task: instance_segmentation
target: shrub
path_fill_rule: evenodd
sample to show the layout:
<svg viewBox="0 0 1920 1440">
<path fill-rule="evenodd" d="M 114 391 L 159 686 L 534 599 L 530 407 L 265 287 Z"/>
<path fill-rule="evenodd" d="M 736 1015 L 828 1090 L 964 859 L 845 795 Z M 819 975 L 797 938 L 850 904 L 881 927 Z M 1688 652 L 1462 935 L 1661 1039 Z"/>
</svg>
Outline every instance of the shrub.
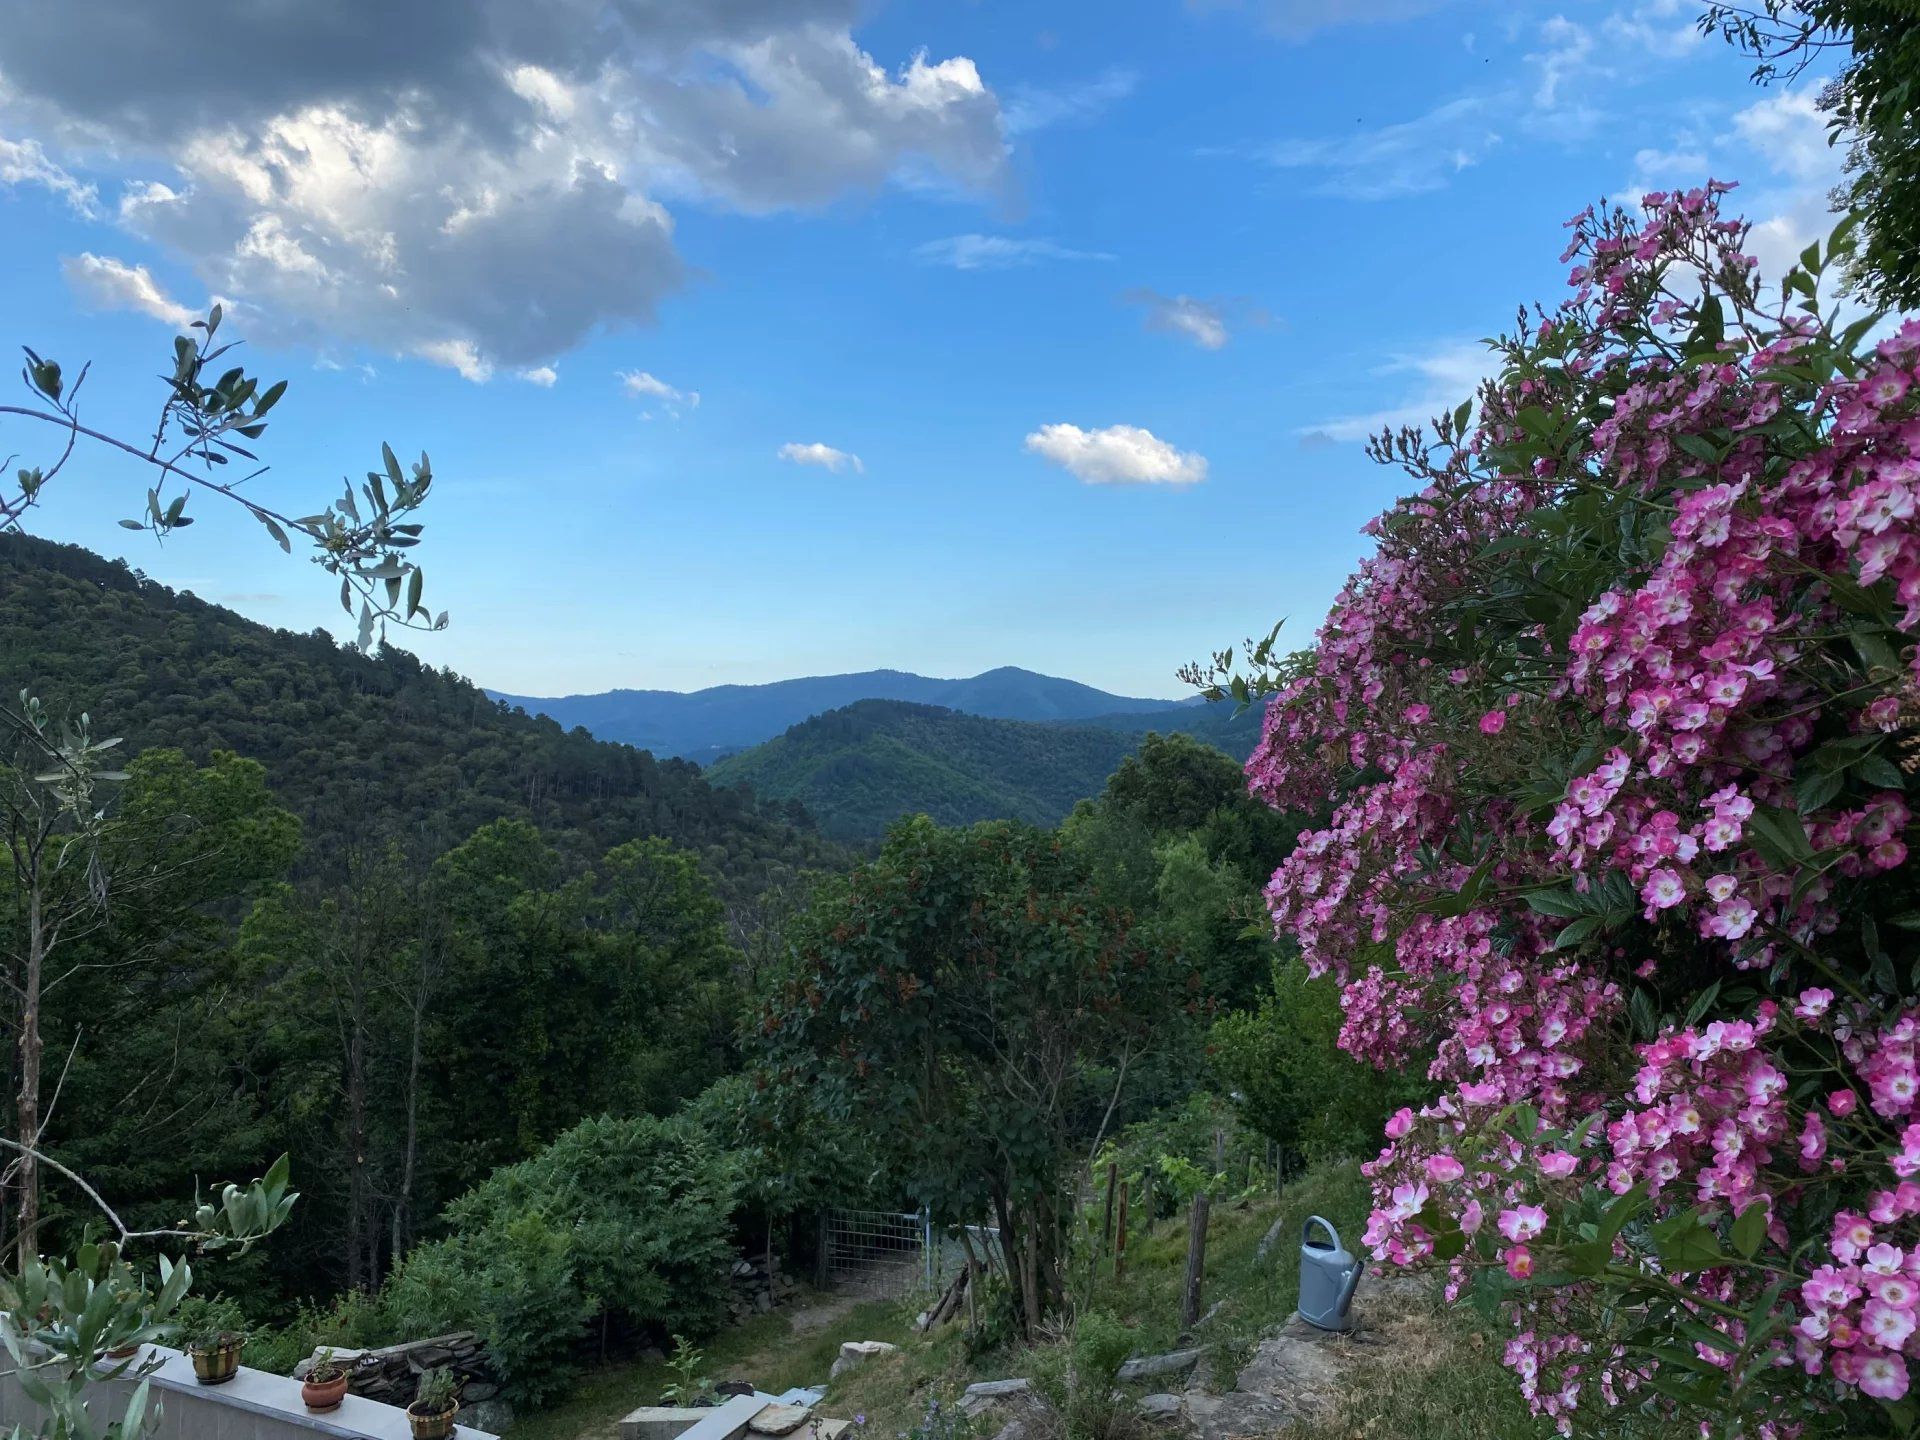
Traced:
<svg viewBox="0 0 1920 1440">
<path fill-rule="evenodd" d="M 1507 1357 L 1533 1406 L 1562 1428 L 1617 1429 L 1619 1408 L 1678 1409 L 1731 1435 L 1914 1429 L 1906 1354 L 1915 1331 L 1920 1202 L 1920 981 L 1896 936 L 1917 923 L 1907 790 L 1920 734 L 1920 321 L 1868 343 L 1873 316 L 1840 322 L 1817 301 L 1819 271 L 1852 253 L 1846 225 L 1767 299 L 1713 187 L 1645 198 L 1643 218 L 1588 211 L 1573 224 L 1574 297 L 1499 344 L 1500 376 L 1427 435 L 1383 435 L 1373 452 L 1407 466 L 1420 490 L 1373 524 L 1380 545 L 1340 597 L 1304 670 L 1281 689 L 1248 772 L 1255 792 L 1285 810 L 1338 807 L 1283 863 L 1268 892 L 1277 925 L 1343 987 L 1343 1046 L 1387 1070 L 1425 1064 L 1441 1093 L 1388 1123 L 1367 1239 L 1379 1258 L 1446 1265 L 1452 1287 L 1514 1317 Z"/>
<path fill-rule="evenodd" d="M 642 1118 L 585 1120 L 527 1161 L 502 1169 L 447 1209 L 453 1234 L 415 1250 L 390 1280 L 383 1298 L 392 1326 L 405 1333 L 426 1334 L 470 1326 L 481 1333 L 509 1391 L 519 1401 L 538 1404 L 571 1376 L 580 1340 L 590 1322 L 603 1314 L 658 1333 L 709 1331 L 719 1316 L 727 1260 L 733 1169 L 699 1129 L 685 1122 Z"/>
<path fill-rule="evenodd" d="M 1236 1011 L 1214 1022 L 1209 1047 L 1215 1075 L 1234 1096 L 1240 1122 L 1280 1147 L 1290 1161 L 1315 1162 L 1375 1152 L 1385 1120 L 1398 1106 L 1421 1101 L 1431 1089 L 1415 1075 L 1379 1071 L 1341 1052 L 1338 1043 L 1342 1017 L 1339 996 L 1331 987 L 1312 983 L 1304 965 L 1296 959 L 1274 963 L 1270 992 L 1262 998 L 1257 1012 Z"/>
<path fill-rule="evenodd" d="M 1067 1440 L 1126 1440 L 1144 1428 L 1131 1400 L 1116 1389 L 1119 1370 L 1133 1352 L 1133 1333 L 1118 1320 L 1100 1311 L 1083 1311 L 1077 1316 L 1070 1334 L 1063 1343 L 1035 1352 L 1033 1385 L 1049 1407 L 1051 1425 Z"/>
</svg>

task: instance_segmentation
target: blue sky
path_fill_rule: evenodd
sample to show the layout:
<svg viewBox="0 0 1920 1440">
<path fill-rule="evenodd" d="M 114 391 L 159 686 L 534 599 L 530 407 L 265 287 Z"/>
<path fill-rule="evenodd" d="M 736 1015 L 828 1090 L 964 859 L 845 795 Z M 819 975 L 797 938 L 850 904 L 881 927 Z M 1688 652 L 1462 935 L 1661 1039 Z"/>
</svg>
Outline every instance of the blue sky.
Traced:
<svg viewBox="0 0 1920 1440">
<path fill-rule="evenodd" d="M 296 21 L 254 0 L 214 0 L 207 31 L 176 37 L 130 0 L 104 49 L 69 8 L 0 0 L 0 258 L 8 338 L 93 370 L 87 418 L 137 432 L 159 401 L 155 375 L 180 314 L 222 297 L 259 373 L 292 382 L 267 442 L 266 493 L 299 513 L 379 453 L 430 451 L 438 480 L 423 553 L 430 597 L 454 622 L 410 647 L 491 687 L 527 693 L 703 685 L 887 666 L 950 676 L 1013 663 L 1137 694 L 1177 694 L 1176 666 L 1285 617 L 1304 641 L 1363 549 L 1360 526 L 1401 488 L 1360 452 L 1368 427 L 1456 404 L 1479 373 L 1479 347 L 1525 301 L 1558 299 L 1563 219 L 1597 197 L 1734 177 L 1768 272 L 1827 225 L 1823 196 L 1836 175 L 1811 81 L 1757 91 L 1740 56 L 1692 34 L 1694 5 L 1635 0 L 1496 5 L 1434 0 L 856 4 L 851 0 L 554 0 L 535 35 L 503 0 L 423 0 L 397 36 L 372 0 L 349 0 Z M 64 473 L 33 524 L 274 625 L 345 629 L 325 579 L 213 504 L 165 549 L 116 527 L 145 485 L 133 471 L 95 458 Z M 38 459 L 45 439 L 11 425 L 0 449 Z M 202 34 L 230 37 L 210 66 Z"/>
</svg>

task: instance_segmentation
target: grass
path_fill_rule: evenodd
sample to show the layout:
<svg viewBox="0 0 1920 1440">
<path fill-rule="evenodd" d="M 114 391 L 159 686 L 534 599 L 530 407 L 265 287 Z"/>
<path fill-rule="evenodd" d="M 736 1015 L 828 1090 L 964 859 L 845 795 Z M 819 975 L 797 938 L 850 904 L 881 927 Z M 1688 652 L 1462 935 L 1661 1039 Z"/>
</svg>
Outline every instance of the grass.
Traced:
<svg viewBox="0 0 1920 1440">
<path fill-rule="evenodd" d="M 1126 1276 L 1116 1279 L 1104 1263 L 1090 1283 L 1082 1261 L 1072 1277 L 1076 1306 L 1106 1312 L 1128 1329 L 1135 1354 L 1153 1354 L 1190 1342 L 1208 1351 L 1199 1382 L 1215 1390 L 1230 1389 L 1260 1338 L 1288 1319 L 1297 1301 L 1299 1231 L 1310 1213 L 1330 1218 L 1352 1249 L 1365 1219 L 1368 1191 L 1355 1163 L 1319 1167 L 1273 1196 L 1222 1202 L 1211 1214 L 1202 1308 L 1219 1307 L 1189 1334 L 1179 1324 L 1188 1227 L 1171 1218 L 1131 1239 Z M 912 1302 L 874 1301 L 834 1312 L 829 1323 L 797 1330 L 790 1318 L 822 1303 L 810 1296 L 798 1307 L 760 1315 L 719 1335 L 709 1347 L 706 1374 L 715 1380 L 745 1379 L 770 1392 L 824 1380 L 843 1340 L 880 1339 L 902 1346 L 902 1353 L 869 1361 L 832 1384 L 821 1415 L 866 1419 L 865 1435 L 880 1440 L 904 1436 L 921 1417 L 929 1397 L 950 1401 L 971 1381 L 1038 1375 L 1060 1364 L 1059 1340 L 1038 1347 L 1015 1343 L 970 1356 L 962 1326 L 948 1325 L 929 1336 L 912 1332 Z M 1482 1329 L 1472 1313 L 1411 1296 L 1371 1311 L 1375 1343 L 1357 1348 L 1349 1381 L 1326 1415 L 1287 1431 L 1285 1440 L 1544 1440 L 1552 1430 L 1530 1415 L 1500 1357 L 1505 1333 Z M 613 1440 L 618 1418 L 639 1405 L 656 1403 L 668 1374 L 657 1364 L 609 1367 L 585 1376 L 568 1402 L 515 1423 L 511 1440 Z M 1641 1421 L 1618 1430 L 1639 1440 L 1678 1440 L 1692 1431 Z M 1279 1221 L 1280 1234 L 1265 1260 L 1255 1258 L 1259 1241 Z M 1003 1417 L 987 1415 L 975 1427 L 976 1435 L 990 1435 Z M 1165 1388 L 1165 1380 L 1131 1388 Z"/>
<path fill-rule="evenodd" d="M 853 1305 L 825 1326 L 796 1332 L 793 1317 L 806 1311 L 815 1297 L 801 1296 L 799 1304 L 756 1316 L 720 1332 L 705 1348 L 705 1374 L 715 1382 L 741 1378 L 770 1393 L 824 1381 L 843 1341 L 854 1338 L 904 1342 L 913 1319 L 899 1302 L 885 1300 Z M 610 1440 L 617 1435 L 617 1420 L 637 1407 L 659 1403 L 660 1393 L 670 1379 L 664 1361 L 615 1364 L 588 1371 L 565 1402 L 515 1420 L 512 1440 Z"/>
</svg>

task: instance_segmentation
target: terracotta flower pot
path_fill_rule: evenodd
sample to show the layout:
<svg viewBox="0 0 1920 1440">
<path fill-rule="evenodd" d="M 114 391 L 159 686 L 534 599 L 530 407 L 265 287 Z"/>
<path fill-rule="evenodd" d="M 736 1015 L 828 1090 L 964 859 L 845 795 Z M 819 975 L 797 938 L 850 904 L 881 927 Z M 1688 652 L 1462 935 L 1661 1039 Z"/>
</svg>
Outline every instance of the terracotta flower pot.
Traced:
<svg viewBox="0 0 1920 1440">
<path fill-rule="evenodd" d="M 311 1376 L 303 1382 L 301 1392 L 303 1404 L 309 1409 L 318 1412 L 333 1410 L 341 1404 L 348 1391 L 348 1376 L 344 1370 L 333 1369 L 323 1373 L 328 1377 L 317 1379 Z"/>
<path fill-rule="evenodd" d="M 459 1406 L 457 1400 L 441 1412 L 423 1412 L 418 1407 L 418 1401 L 408 1406 L 406 1412 L 414 1440 L 444 1440 L 452 1434 Z"/>
<path fill-rule="evenodd" d="M 105 1358 L 109 1360 L 116 1361 L 131 1358 L 138 1355 L 143 1347 L 138 1343 L 115 1347 L 106 1351 Z"/>
<path fill-rule="evenodd" d="M 188 1351 L 199 1383 L 211 1385 L 224 1383 L 232 1379 L 237 1372 L 244 1337 L 232 1335 L 221 1337 L 218 1342 L 204 1348 L 196 1347 Z"/>
</svg>

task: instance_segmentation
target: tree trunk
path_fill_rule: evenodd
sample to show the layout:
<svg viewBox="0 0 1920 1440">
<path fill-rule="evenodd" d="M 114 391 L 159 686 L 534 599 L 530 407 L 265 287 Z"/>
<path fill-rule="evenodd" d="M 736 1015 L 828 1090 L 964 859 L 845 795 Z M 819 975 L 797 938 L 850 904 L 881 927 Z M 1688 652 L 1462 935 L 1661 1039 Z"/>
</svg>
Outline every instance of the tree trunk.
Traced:
<svg viewBox="0 0 1920 1440">
<path fill-rule="evenodd" d="M 373 1283 L 368 1215 L 370 1192 L 367 1170 L 367 1145 L 364 1007 L 357 982 L 349 998 L 353 1008 L 349 1018 L 347 1073 L 349 1189 L 348 1200 L 348 1287 L 363 1291 L 370 1290 Z"/>
<path fill-rule="evenodd" d="M 16 1119 L 22 1144 L 37 1147 L 39 1139 L 42 1040 L 40 1030 L 40 993 L 45 955 L 45 933 L 41 895 L 37 879 L 28 892 L 28 959 L 22 987 L 18 1051 L 19 1083 L 16 1099 Z M 33 1153 L 22 1153 L 17 1173 L 18 1205 L 17 1255 L 22 1267 L 37 1254 L 40 1202 L 38 1160 Z"/>
<path fill-rule="evenodd" d="M 410 1048 L 404 1106 L 405 1117 L 401 1177 L 394 1215 L 391 1267 L 398 1268 L 410 1239 L 412 1201 L 417 1162 L 418 1132 L 419 1082 L 422 1053 L 422 1032 L 426 1000 L 424 983 L 411 1010 Z"/>
</svg>

